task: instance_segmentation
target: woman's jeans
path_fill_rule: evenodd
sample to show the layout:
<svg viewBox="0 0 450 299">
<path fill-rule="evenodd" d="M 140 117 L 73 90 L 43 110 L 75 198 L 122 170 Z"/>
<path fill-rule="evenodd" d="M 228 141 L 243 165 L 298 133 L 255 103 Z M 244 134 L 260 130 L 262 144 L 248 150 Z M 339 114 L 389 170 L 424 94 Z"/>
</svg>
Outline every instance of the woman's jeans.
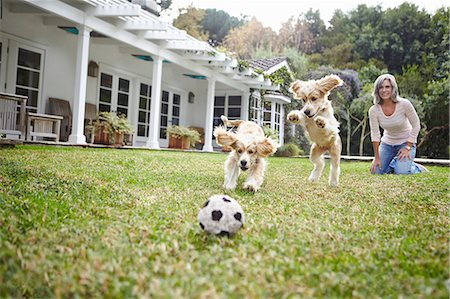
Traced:
<svg viewBox="0 0 450 299">
<path fill-rule="evenodd" d="M 421 172 L 418 166 L 413 161 L 415 157 L 416 151 L 416 146 L 414 143 L 411 147 L 410 154 L 410 159 L 405 158 L 401 160 L 397 159 L 397 155 L 400 150 L 406 146 L 406 143 L 401 144 L 397 145 L 389 145 L 381 142 L 379 148 L 379 154 L 381 166 L 376 168 L 376 174 L 388 174 L 392 173 L 397 174 L 411 174 Z"/>
</svg>

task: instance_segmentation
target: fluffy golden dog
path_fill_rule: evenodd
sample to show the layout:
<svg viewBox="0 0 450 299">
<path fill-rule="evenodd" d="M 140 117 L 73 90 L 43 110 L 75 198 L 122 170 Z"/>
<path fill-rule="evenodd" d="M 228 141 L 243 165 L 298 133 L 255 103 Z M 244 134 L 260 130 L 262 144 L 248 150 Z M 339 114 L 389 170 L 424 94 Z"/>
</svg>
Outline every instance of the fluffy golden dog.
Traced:
<svg viewBox="0 0 450 299">
<path fill-rule="evenodd" d="M 249 174 L 243 186 L 247 190 L 255 192 L 259 189 L 263 182 L 264 174 L 266 166 L 266 162 L 264 158 L 272 154 L 277 150 L 277 143 L 271 139 L 266 137 L 261 127 L 254 122 L 239 120 L 229 120 L 224 116 L 220 116 L 225 126 L 233 126 L 237 127 L 236 132 L 229 131 L 223 126 L 215 127 L 214 134 L 217 144 L 223 147 L 228 147 L 232 149 L 224 165 L 225 175 L 224 188 L 228 190 L 234 190 L 236 187 L 240 170 L 245 171 L 249 170 Z"/>
<path fill-rule="evenodd" d="M 289 91 L 294 94 L 294 98 L 303 100 L 304 105 L 302 109 L 292 111 L 288 114 L 287 119 L 294 124 L 300 124 L 304 126 L 310 139 L 313 143 L 311 147 L 310 155 L 310 159 L 314 166 L 313 170 L 309 177 L 310 182 L 318 180 L 321 175 L 325 165 L 323 154 L 328 151 L 330 155 L 330 169 L 329 182 L 330 186 L 338 186 L 340 170 L 340 158 L 342 146 L 341 140 L 339 134 L 339 123 L 334 116 L 334 111 L 332 107 L 331 102 L 328 98 L 331 90 L 343 84 L 343 82 L 337 75 L 329 75 L 317 80 L 302 81 L 298 80 L 291 84 Z"/>
</svg>

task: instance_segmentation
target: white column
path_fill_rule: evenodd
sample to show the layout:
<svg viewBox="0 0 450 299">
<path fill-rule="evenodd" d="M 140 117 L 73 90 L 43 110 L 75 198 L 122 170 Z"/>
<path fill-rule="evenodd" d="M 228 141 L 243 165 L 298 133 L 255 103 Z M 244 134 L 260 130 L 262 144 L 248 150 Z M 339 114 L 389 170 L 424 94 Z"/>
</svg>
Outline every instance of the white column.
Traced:
<svg viewBox="0 0 450 299">
<path fill-rule="evenodd" d="M 248 91 L 242 93 L 241 106 L 241 119 L 244 120 L 250 120 L 248 119 L 249 115 L 249 102 L 250 92 Z"/>
<path fill-rule="evenodd" d="M 215 87 L 216 79 L 214 78 L 209 78 L 208 80 L 208 84 L 206 109 L 205 132 L 204 142 L 205 142 L 202 150 L 207 152 L 211 152 L 213 151 L 212 142 L 212 129 L 213 125 L 214 107 Z"/>
<path fill-rule="evenodd" d="M 159 142 L 160 119 L 161 99 L 161 93 L 162 71 L 163 60 L 160 56 L 152 55 L 153 61 L 152 91 L 151 96 L 151 106 L 150 125 L 149 138 L 147 141 L 146 146 L 152 149 L 160 149 Z"/>
<path fill-rule="evenodd" d="M 285 113 L 284 104 L 281 104 L 280 111 L 280 125 L 279 140 L 279 144 L 282 145 L 284 144 L 284 131 L 285 117 Z"/>
<path fill-rule="evenodd" d="M 79 25 L 78 28 L 77 54 L 73 102 L 72 109 L 72 130 L 68 140 L 69 143 L 78 144 L 86 144 L 86 138 L 84 134 L 84 120 L 86 96 L 87 76 L 88 65 L 89 47 L 91 29 L 83 25 Z"/>
</svg>

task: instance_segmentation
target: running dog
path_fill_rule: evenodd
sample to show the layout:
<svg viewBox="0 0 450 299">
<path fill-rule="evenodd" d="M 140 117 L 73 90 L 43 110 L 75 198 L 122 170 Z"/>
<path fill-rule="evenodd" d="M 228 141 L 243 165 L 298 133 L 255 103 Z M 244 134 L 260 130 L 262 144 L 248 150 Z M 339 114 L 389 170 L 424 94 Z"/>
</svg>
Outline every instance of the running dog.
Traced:
<svg viewBox="0 0 450 299">
<path fill-rule="evenodd" d="M 245 171 L 249 170 L 249 175 L 243 185 L 244 189 L 254 192 L 258 191 L 263 182 L 264 174 L 266 166 L 266 157 L 274 153 L 277 149 L 277 145 L 275 141 L 265 136 L 261 127 L 254 122 L 241 120 L 228 120 L 228 118 L 222 115 L 221 118 L 225 126 L 219 126 L 215 128 L 214 133 L 217 144 L 223 147 L 228 147 L 232 149 L 224 165 L 225 174 L 225 178 L 223 187 L 228 190 L 234 190 L 236 187 L 240 170 Z M 225 128 L 228 127 L 237 127 L 236 132 L 229 131 Z"/>
<path fill-rule="evenodd" d="M 310 181 L 315 181 L 319 179 L 322 174 L 325 164 L 323 154 L 328 151 L 330 155 L 330 165 L 329 185 L 334 187 L 338 186 L 340 171 L 340 160 L 342 145 L 339 133 L 339 123 L 334 116 L 334 112 L 331 102 L 328 98 L 331 91 L 335 88 L 342 85 L 343 81 L 336 75 L 329 75 L 317 80 L 302 81 L 298 80 L 292 83 L 289 90 L 293 94 L 295 98 L 303 101 L 304 107 L 300 110 L 295 110 L 290 112 L 287 117 L 290 122 L 303 125 L 310 139 L 313 143 L 310 152 L 310 159 L 314 166 L 309 178 Z"/>
</svg>

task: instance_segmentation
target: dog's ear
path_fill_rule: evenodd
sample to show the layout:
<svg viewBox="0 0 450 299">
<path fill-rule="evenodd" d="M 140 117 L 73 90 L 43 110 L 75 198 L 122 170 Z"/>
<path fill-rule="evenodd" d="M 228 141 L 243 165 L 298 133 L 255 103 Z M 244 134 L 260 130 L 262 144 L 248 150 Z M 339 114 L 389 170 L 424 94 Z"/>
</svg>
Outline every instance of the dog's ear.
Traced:
<svg viewBox="0 0 450 299">
<path fill-rule="evenodd" d="M 298 96 L 298 92 L 301 88 L 301 82 L 300 80 L 296 80 L 290 85 L 289 92 L 291 92 L 294 96 L 294 98 L 299 99 L 301 98 Z"/>
<path fill-rule="evenodd" d="M 319 90 L 323 93 L 326 94 L 335 88 L 342 85 L 343 83 L 343 81 L 336 75 L 328 75 L 317 81 L 317 85 Z"/>
<path fill-rule="evenodd" d="M 271 139 L 266 137 L 261 141 L 257 143 L 257 147 L 256 148 L 258 155 L 262 157 L 266 157 L 276 152 L 276 151 L 278 147 L 277 143 Z"/>
<path fill-rule="evenodd" d="M 217 144 L 223 147 L 233 147 L 237 139 L 237 137 L 235 133 L 227 131 L 224 126 L 220 126 L 215 128 L 213 135 L 215 136 Z"/>
</svg>

